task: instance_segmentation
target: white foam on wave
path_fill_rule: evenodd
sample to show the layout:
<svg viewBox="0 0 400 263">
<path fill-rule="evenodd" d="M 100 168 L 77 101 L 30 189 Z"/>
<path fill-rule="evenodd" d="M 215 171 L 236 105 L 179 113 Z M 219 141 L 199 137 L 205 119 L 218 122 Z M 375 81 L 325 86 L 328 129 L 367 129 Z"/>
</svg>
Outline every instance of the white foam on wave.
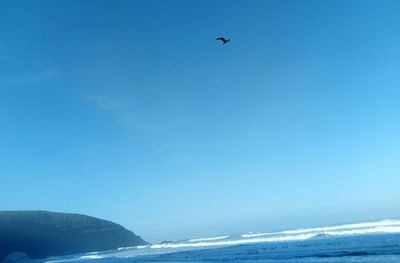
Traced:
<svg viewBox="0 0 400 263">
<path fill-rule="evenodd" d="M 95 252 L 89 252 L 85 254 L 87 255 L 91 255 L 100 253 L 97 251 L 93 251 Z"/>
<path fill-rule="evenodd" d="M 42 262 L 47 263 L 60 263 L 71 262 L 75 262 L 81 260 L 88 260 L 101 259 L 105 257 L 101 256 L 92 253 L 98 253 L 96 252 L 90 252 L 86 254 L 86 255 L 78 257 L 66 258 L 60 258 L 62 259 L 47 260 Z"/>
<path fill-rule="evenodd" d="M 81 259 L 99 259 L 104 258 L 104 257 L 97 255 L 87 255 L 79 257 Z"/>
<path fill-rule="evenodd" d="M 138 249 L 142 249 L 150 247 L 150 245 L 143 245 L 135 247 Z"/>
<path fill-rule="evenodd" d="M 117 248 L 118 251 L 125 250 L 127 250 L 136 248 L 138 247 L 132 246 L 130 247 L 121 247 Z"/>
<path fill-rule="evenodd" d="M 151 245 L 150 248 L 157 249 L 164 249 L 189 248 L 217 246 L 225 246 L 247 244 L 269 242 L 296 241 L 304 240 L 324 236 L 343 236 L 356 235 L 400 233 L 400 220 L 384 220 L 382 221 L 370 222 L 337 226 L 292 230 L 271 233 L 249 234 L 243 234 L 240 239 L 223 240 L 231 236 L 225 236 L 196 239 L 191 239 L 187 242 L 175 243 L 168 243 Z"/>
<path fill-rule="evenodd" d="M 334 231 L 326 231 L 322 233 L 325 234 L 333 236 L 357 235 L 370 234 L 378 234 L 383 233 L 381 234 L 390 233 L 394 234 L 396 233 L 400 233 L 400 226 L 381 226 L 377 227 L 362 229 L 354 229 L 350 230 Z"/>
<path fill-rule="evenodd" d="M 377 221 L 360 223 L 352 224 L 348 224 L 336 226 L 325 227 L 307 228 L 292 230 L 281 231 L 277 232 L 255 233 L 242 234 L 241 237 L 246 238 L 265 236 L 285 234 L 297 234 L 302 233 L 321 232 L 335 230 L 349 229 L 368 228 L 372 227 L 395 226 L 400 226 L 400 220 L 380 220 L 382 221 Z"/>
<path fill-rule="evenodd" d="M 211 241 L 225 239 L 231 236 L 229 235 L 225 235 L 227 236 L 210 237 L 208 238 L 203 238 L 189 239 L 188 242 L 194 242 L 207 241 Z"/>
<path fill-rule="evenodd" d="M 102 256 L 100 256 L 96 254 L 101 252 L 89 252 L 82 256 L 75 256 L 68 258 L 63 257 L 63 256 L 57 259 L 58 258 L 53 258 L 49 260 L 41 261 L 40 260 L 37 262 L 50 263 L 60 263 L 71 262 L 75 262 L 81 260 L 89 260 L 105 258 Z"/>
<path fill-rule="evenodd" d="M 305 240 L 313 237 L 316 234 L 300 234 L 302 235 L 283 236 L 279 237 L 257 238 L 242 239 L 232 240 L 221 241 L 209 242 L 184 243 L 176 243 L 156 244 L 151 246 L 151 248 L 159 249 L 162 248 L 174 248 L 197 247 L 221 246 L 237 245 L 266 242 L 289 241 L 300 240 Z"/>
</svg>

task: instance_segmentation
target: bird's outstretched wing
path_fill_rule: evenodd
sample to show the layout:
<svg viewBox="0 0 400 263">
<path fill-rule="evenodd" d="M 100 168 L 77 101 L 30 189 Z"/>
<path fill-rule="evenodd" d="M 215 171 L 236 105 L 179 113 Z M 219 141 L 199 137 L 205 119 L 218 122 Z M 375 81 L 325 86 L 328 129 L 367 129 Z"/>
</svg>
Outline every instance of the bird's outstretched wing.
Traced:
<svg viewBox="0 0 400 263">
<path fill-rule="evenodd" d="M 224 45 L 230 41 L 230 40 L 223 37 L 220 37 L 215 40 L 220 40 L 222 43 Z"/>
</svg>

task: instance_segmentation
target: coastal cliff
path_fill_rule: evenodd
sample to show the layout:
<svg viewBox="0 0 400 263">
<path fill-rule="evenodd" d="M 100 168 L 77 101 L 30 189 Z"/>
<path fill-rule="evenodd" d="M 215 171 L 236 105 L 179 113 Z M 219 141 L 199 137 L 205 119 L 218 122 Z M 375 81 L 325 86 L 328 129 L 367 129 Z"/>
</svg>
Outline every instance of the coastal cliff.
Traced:
<svg viewBox="0 0 400 263">
<path fill-rule="evenodd" d="M 112 222 L 84 215 L 77 214 L 61 213 L 42 211 L 0 211 L 0 262 L 5 260 L 11 253 L 22 253 L 27 255 L 30 259 L 46 258 L 46 257 L 106 250 L 115 249 L 120 247 L 134 246 L 148 244 L 143 239 L 132 232 L 119 225 Z"/>
</svg>

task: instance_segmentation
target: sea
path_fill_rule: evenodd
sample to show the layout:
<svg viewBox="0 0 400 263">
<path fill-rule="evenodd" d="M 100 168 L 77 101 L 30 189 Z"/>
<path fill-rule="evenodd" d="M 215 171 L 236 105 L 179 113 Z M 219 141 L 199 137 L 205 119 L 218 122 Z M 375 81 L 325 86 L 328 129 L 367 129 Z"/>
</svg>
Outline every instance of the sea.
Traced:
<svg viewBox="0 0 400 263">
<path fill-rule="evenodd" d="M 163 262 L 168 263 L 189 262 L 193 263 L 208 262 L 236 262 L 245 263 L 249 262 L 264 263 L 276 262 L 281 263 L 333 263 L 352 262 L 375 263 L 400 263 L 400 220 L 391 219 L 351 224 L 287 230 L 274 232 L 247 233 L 232 235 L 198 238 L 133 247 L 122 247 L 115 250 L 94 252 L 47 259 L 38 262 L 43 263 L 79 262 L 92 263 L 105 263 L 118 262 L 122 263 L 151 262 Z"/>
</svg>

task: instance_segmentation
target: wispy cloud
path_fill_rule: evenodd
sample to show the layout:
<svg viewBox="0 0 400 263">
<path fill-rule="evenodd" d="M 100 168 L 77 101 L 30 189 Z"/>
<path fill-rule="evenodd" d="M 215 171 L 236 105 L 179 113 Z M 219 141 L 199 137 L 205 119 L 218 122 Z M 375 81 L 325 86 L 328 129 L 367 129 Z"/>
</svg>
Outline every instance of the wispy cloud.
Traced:
<svg viewBox="0 0 400 263">
<path fill-rule="evenodd" d="M 87 99 L 100 109 L 106 111 L 112 111 L 116 112 L 117 111 L 121 111 L 125 110 L 125 108 L 121 102 L 109 96 L 104 95 L 96 93 L 91 93 L 91 94 L 87 96 Z"/>
<path fill-rule="evenodd" d="M 120 99 L 111 96 L 98 93 L 91 93 L 85 98 L 96 107 L 101 110 L 110 113 L 117 120 L 129 126 L 137 128 L 144 128 L 151 129 L 159 127 L 154 124 L 145 121 L 135 112 L 133 107 L 127 105 Z"/>
<path fill-rule="evenodd" d="M 120 116 L 119 119 L 121 121 L 128 125 L 139 128 L 146 128 L 151 129 L 158 128 L 158 126 L 154 124 L 142 122 L 137 118 L 139 117 L 132 115 L 134 114 L 129 114 L 125 116 Z"/>
<path fill-rule="evenodd" d="M 29 85 L 40 82 L 54 79 L 60 76 L 61 75 L 61 71 L 57 68 L 53 67 L 50 67 L 37 72 L 26 73 L 18 75 L 9 80 L 9 83 L 15 85 L 20 86 L 24 86 Z"/>
</svg>

